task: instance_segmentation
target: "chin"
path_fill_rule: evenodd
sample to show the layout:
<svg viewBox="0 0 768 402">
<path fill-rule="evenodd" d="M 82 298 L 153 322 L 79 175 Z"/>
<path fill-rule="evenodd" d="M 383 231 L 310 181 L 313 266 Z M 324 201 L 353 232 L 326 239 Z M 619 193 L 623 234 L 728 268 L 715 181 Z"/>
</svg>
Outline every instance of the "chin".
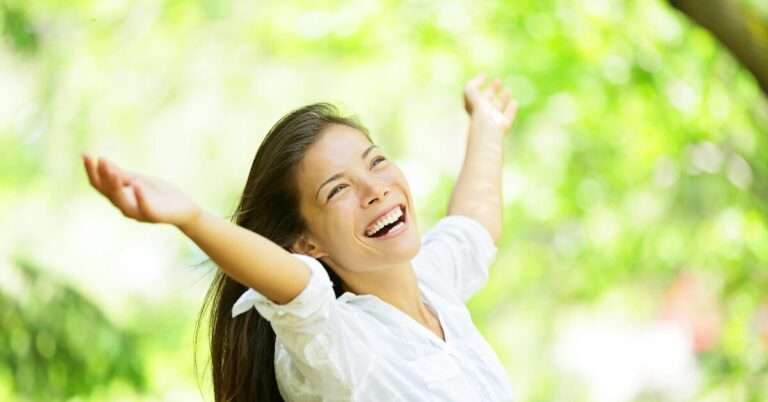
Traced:
<svg viewBox="0 0 768 402">
<path fill-rule="evenodd" d="M 410 236 L 402 242 L 396 246 L 387 254 L 397 259 L 396 263 L 402 263 L 410 261 L 417 256 L 419 252 L 421 247 L 420 238 L 417 232 L 415 236 Z"/>
</svg>

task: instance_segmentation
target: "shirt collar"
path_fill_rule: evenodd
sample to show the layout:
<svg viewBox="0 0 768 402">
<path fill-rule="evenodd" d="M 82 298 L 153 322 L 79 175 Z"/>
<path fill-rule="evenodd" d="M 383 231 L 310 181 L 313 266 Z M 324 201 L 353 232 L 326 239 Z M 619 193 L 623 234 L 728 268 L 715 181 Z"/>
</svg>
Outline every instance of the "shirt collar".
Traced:
<svg viewBox="0 0 768 402">
<path fill-rule="evenodd" d="M 345 303 L 359 305 L 360 307 L 369 306 L 373 303 L 375 304 L 383 301 L 375 295 L 357 295 L 351 292 L 347 291 L 337 298 L 337 301 Z M 423 289 L 426 287 L 419 282 L 417 282 L 420 293 L 423 300 L 430 304 L 431 294 L 426 294 L 427 290 Z"/>
<path fill-rule="evenodd" d="M 362 303 L 370 299 L 374 298 L 378 299 L 378 297 L 371 295 L 357 295 L 348 291 L 344 292 L 337 300 L 341 302 L 350 303 Z"/>
</svg>

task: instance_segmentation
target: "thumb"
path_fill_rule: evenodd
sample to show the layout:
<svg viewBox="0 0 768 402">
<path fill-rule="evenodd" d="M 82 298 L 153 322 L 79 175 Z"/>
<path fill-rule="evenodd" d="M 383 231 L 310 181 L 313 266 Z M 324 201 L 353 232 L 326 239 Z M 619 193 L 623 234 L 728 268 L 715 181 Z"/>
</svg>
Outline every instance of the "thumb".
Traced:
<svg viewBox="0 0 768 402">
<path fill-rule="evenodd" d="M 469 80 L 467 84 L 467 88 L 477 88 L 481 87 L 481 86 L 485 80 L 486 76 L 484 72 L 481 72 Z"/>
</svg>

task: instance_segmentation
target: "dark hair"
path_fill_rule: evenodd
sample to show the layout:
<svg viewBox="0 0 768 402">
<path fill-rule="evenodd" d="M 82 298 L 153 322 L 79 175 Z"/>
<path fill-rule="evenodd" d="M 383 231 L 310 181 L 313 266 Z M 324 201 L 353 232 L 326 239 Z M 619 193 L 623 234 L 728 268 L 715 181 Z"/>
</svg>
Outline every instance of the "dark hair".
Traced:
<svg viewBox="0 0 768 402">
<path fill-rule="evenodd" d="M 335 106 L 327 103 L 316 103 L 299 108 L 282 117 L 268 132 L 257 151 L 239 203 L 233 216 L 234 223 L 265 237 L 288 251 L 306 230 L 306 222 L 299 210 L 300 191 L 297 179 L 298 167 L 309 147 L 314 144 L 327 127 L 334 124 L 344 125 L 358 129 L 370 140 L 369 132 L 355 117 L 343 117 Z M 210 324 L 209 330 L 213 386 L 215 401 L 284 401 L 277 387 L 274 364 L 275 333 L 269 323 L 254 309 L 233 318 L 231 312 L 232 305 L 247 288 L 218 269 L 199 313 L 195 329 L 194 344 L 197 345 L 201 322 L 208 308 Z M 326 264 L 321 262 L 332 280 L 337 298 L 342 294 L 342 281 Z M 197 373 L 197 360 L 195 351 L 195 365 Z"/>
</svg>

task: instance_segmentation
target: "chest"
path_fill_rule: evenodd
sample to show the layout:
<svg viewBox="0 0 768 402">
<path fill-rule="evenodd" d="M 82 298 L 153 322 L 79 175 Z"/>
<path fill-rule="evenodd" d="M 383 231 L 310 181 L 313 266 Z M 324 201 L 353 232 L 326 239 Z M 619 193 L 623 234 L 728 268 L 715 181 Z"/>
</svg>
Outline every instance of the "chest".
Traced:
<svg viewBox="0 0 768 402">
<path fill-rule="evenodd" d="M 412 401 L 509 401 L 503 395 L 507 394 L 503 384 L 504 369 L 497 371 L 480 356 L 467 351 L 450 346 L 445 348 L 424 349 L 416 356 L 405 356 L 394 354 L 379 356 L 369 374 L 353 387 L 368 396 L 368 400 L 373 400 L 374 395 L 381 400 Z"/>
<path fill-rule="evenodd" d="M 347 400 L 440 401 L 509 401 L 502 395 L 509 395 L 504 371 L 493 351 L 476 329 L 468 315 L 459 314 L 441 304 L 440 315 L 426 325 L 407 319 L 386 309 L 372 313 L 360 314 L 360 310 L 355 311 L 356 316 L 346 316 L 336 338 L 338 345 L 330 351 L 331 355 L 323 358 L 329 366 L 315 367 L 320 374 L 338 373 L 341 382 L 346 383 L 359 399 L 353 398 Z M 315 378 L 303 378 L 299 370 L 292 370 L 290 375 L 284 380 L 303 390 L 310 393 L 331 383 L 329 379 L 322 379 L 322 387 Z"/>
<path fill-rule="evenodd" d="M 398 352 L 392 351 L 391 358 L 384 358 L 380 373 L 393 371 L 393 378 L 405 376 L 413 380 L 411 391 L 403 392 L 396 400 L 410 400 L 407 395 L 420 396 L 412 400 L 434 401 L 507 400 L 503 398 L 495 399 L 501 395 L 508 394 L 505 371 L 493 350 L 475 327 L 465 306 L 442 302 L 435 307 L 431 302 L 428 307 L 432 314 L 427 323 L 423 324 L 412 320 L 399 320 L 400 330 L 394 330 L 390 339 L 382 339 L 382 343 L 393 342 L 398 345 Z M 402 353 L 407 349 L 410 353 Z M 387 331 L 382 328 L 382 333 Z M 417 345 L 410 350 L 412 345 Z"/>
</svg>

